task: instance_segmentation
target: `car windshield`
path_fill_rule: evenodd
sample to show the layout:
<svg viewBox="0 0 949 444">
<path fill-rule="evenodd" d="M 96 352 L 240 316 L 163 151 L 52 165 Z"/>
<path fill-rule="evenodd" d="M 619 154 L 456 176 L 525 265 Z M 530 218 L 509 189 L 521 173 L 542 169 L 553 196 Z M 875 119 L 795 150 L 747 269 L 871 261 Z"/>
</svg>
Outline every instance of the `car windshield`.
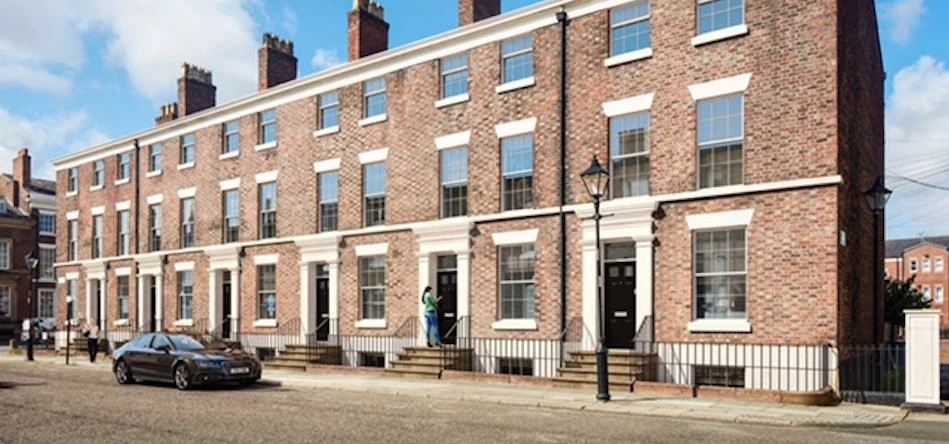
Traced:
<svg viewBox="0 0 949 444">
<path fill-rule="evenodd" d="M 211 348 L 219 348 L 207 338 L 195 335 L 196 336 L 181 334 L 176 335 L 170 335 L 169 337 L 174 345 L 175 349 L 182 351 L 199 351 Z"/>
</svg>

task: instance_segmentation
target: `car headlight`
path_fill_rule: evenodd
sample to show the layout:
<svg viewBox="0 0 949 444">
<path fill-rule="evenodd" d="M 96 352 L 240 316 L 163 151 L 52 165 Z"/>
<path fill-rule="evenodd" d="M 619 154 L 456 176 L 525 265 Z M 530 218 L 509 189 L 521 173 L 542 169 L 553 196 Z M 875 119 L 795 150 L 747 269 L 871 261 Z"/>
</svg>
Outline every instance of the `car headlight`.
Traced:
<svg viewBox="0 0 949 444">
<path fill-rule="evenodd" d="M 196 362 L 199 368 L 220 368 L 221 364 L 217 361 L 209 360 L 198 360 Z"/>
</svg>

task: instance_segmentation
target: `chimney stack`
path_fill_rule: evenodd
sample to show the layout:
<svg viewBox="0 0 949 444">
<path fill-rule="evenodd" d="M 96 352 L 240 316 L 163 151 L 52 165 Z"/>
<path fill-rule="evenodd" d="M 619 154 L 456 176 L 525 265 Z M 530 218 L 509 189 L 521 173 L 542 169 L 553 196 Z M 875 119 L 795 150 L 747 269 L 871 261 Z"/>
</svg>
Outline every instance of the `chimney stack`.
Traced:
<svg viewBox="0 0 949 444">
<path fill-rule="evenodd" d="M 13 193 L 14 197 L 13 206 L 20 207 L 20 197 L 26 195 L 26 189 L 30 186 L 31 180 L 31 158 L 27 148 L 23 148 L 18 151 L 17 156 L 14 160 L 13 165 L 13 173 L 15 184 Z"/>
<path fill-rule="evenodd" d="M 296 79 L 297 73 L 298 59 L 294 56 L 293 41 L 283 40 L 271 33 L 264 33 L 261 47 L 258 52 L 258 90 L 262 91 L 271 87 Z"/>
<path fill-rule="evenodd" d="M 489 18 L 500 15 L 501 11 L 501 0 L 459 0 L 459 25 L 464 26 Z"/>
<path fill-rule="evenodd" d="M 216 88 L 213 84 L 211 71 L 186 63 L 182 63 L 182 75 L 178 80 L 178 105 L 180 108 L 180 115 L 183 117 L 215 106 L 216 102 Z"/>
<path fill-rule="evenodd" d="M 178 116 L 178 104 L 174 102 L 168 104 L 162 105 L 160 109 L 160 115 L 155 119 L 156 123 L 156 126 L 175 120 Z"/>
<path fill-rule="evenodd" d="M 348 57 L 350 62 L 388 49 L 388 37 L 389 25 L 384 18 L 384 8 L 377 2 L 370 0 L 353 0 L 353 7 L 348 16 Z"/>
</svg>

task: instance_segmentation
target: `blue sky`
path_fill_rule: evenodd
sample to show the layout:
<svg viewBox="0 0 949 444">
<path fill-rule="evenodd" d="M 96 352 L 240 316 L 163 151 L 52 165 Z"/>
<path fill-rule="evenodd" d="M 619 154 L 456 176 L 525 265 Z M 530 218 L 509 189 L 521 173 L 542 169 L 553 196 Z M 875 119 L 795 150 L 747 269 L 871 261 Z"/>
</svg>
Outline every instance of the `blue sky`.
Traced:
<svg viewBox="0 0 949 444">
<path fill-rule="evenodd" d="M 7 171 L 17 148 L 30 147 L 38 174 L 52 175 L 49 159 L 151 127 L 160 104 L 175 101 L 175 81 L 184 60 L 213 70 L 219 105 L 254 92 L 256 88 L 256 52 L 262 32 L 269 31 L 294 41 L 301 77 L 342 62 L 346 57 L 346 15 L 352 0 L 295 1 L 291 0 L 29 0 L 0 0 L 0 131 L 0 170 Z M 932 210 L 949 206 L 949 192 L 908 182 L 903 176 L 933 185 L 949 187 L 949 48 L 949 0 L 877 0 L 887 78 L 887 149 L 888 185 L 896 191 L 888 209 L 888 237 L 949 234 L 949 219 Z M 382 0 L 391 26 L 389 47 L 396 47 L 457 27 L 457 0 Z M 501 0 L 505 11 L 521 8 L 540 0 Z"/>
</svg>

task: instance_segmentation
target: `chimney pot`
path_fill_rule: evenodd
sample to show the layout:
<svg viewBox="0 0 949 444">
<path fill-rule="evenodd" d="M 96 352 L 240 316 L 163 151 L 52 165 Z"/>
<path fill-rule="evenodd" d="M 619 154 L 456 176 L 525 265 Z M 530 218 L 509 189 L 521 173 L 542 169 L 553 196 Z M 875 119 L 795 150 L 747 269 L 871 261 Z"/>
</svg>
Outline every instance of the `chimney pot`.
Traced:
<svg viewBox="0 0 949 444">
<path fill-rule="evenodd" d="M 181 76 L 178 80 L 178 104 L 181 116 L 186 116 L 215 106 L 216 102 L 216 88 L 213 84 L 211 71 L 199 67 L 188 63 L 183 63 Z"/>
<path fill-rule="evenodd" d="M 353 0 L 353 7 L 348 16 L 348 57 L 350 61 L 356 60 L 388 49 L 388 38 L 389 26 L 384 17 L 384 7 L 379 3 L 369 0 Z"/>
<path fill-rule="evenodd" d="M 501 0 L 459 0 L 459 25 L 464 26 L 486 19 L 499 15 L 501 12 Z"/>
<path fill-rule="evenodd" d="M 160 125 L 174 120 L 178 117 L 178 103 L 171 103 L 160 106 L 160 115 L 155 119 L 156 125 Z"/>
<path fill-rule="evenodd" d="M 296 79 L 297 74 L 298 60 L 294 55 L 294 45 L 292 41 L 282 39 L 272 33 L 264 33 L 261 47 L 258 51 L 258 90 L 262 91 L 268 88 Z"/>
</svg>

